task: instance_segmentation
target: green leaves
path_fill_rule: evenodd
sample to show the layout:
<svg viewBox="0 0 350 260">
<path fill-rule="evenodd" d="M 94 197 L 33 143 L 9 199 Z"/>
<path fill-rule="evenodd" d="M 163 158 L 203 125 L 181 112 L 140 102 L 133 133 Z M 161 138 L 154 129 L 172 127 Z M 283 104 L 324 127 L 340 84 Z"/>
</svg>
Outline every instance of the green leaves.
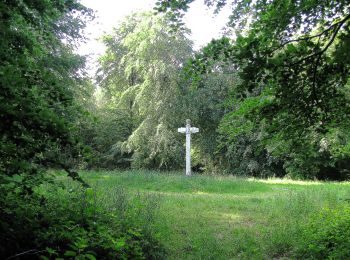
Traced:
<svg viewBox="0 0 350 260">
<path fill-rule="evenodd" d="M 67 167 L 67 157 L 76 157 L 75 153 L 78 149 L 76 137 L 72 125 L 77 112 L 73 97 L 78 90 L 77 86 L 80 78 L 77 73 L 83 68 L 83 60 L 73 53 L 73 42 L 79 41 L 84 26 L 82 21 L 87 17 L 82 13 L 89 15 L 88 9 L 84 7 L 75 1 L 43 1 L 16 0 L 0 2 L 1 31 L 0 52 L 0 184 L 1 194 L 0 198 L 2 207 L 0 217 L 1 228 L 0 233 L 3 244 L 0 248 L 1 258 L 11 257 L 27 248 L 22 238 L 31 243 L 35 243 L 34 232 L 42 228 L 39 213 L 39 209 L 45 202 L 45 198 L 38 198 L 35 190 L 42 184 L 48 182 L 51 176 L 45 171 L 46 167 Z M 55 248 L 48 247 L 47 252 L 51 258 L 55 257 Z M 72 14 L 77 12 L 81 14 L 73 18 Z M 18 235 L 9 235 L 14 232 Z"/>
<path fill-rule="evenodd" d="M 75 136 L 71 124 L 76 114 L 76 108 L 72 97 L 77 90 L 78 80 L 77 73 L 84 65 L 81 58 L 74 54 L 69 39 L 79 40 L 83 24 L 76 21 L 87 18 L 83 15 L 79 18 L 70 20 L 69 16 L 74 12 L 90 12 L 86 8 L 74 1 L 66 2 L 54 2 L 46 1 L 34 5 L 31 1 L 11 1 L 11 3 L 1 3 L 1 15 L 4 21 L 1 25 L 2 39 L 0 46 L 0 70 L 1 100 L 6 100 L 6 104 L 0 105 L 1 115 L 0 130 L 5 137 L 1 142 L 1 146 L 6 147 L 16 146 L 16 151 L 1 153 L 1 164 L 6 161 L 6 169 L 1 174 L 12 174 L 16 173 L 34 175 L 39 168 L 49 164 L 57 166 L 61 164 L 58 153 L 53 157 L 51 153 L 70 150 L 71 155 L 76 146 Z M 63 43 L 62 39 L 66 39 L 66 44 Z"/>
<path fill-rule="evenodd" d="M 114 117 L 120 119 L 120 126 L 113 132 L 121 137 L 108 149 L 107 156 L 117 162 L 124 164 L 131 163 L 131 167 L 173 168 L 179 165 L 182 147 L 174 131 L 178 127 L 180 104 L 180 72 L 186 60 L 191 54 L 191 42 L 180 32 L 173 34 L 169 33 L 169 19 L 149 13 L 138 13 L 126 18 L 112 34 L 103 38 L 104 43 L 107 48 L 106 53 L 100 58 L 100 84 L 103 88 L 106 105 L 118 114 Z M 128 131 L 123 131 L 124 127 Z"/>
<path fill-rule="evenodd" d="M 238 74 L 239 79 L 235 84 L 232 93 L 234 105 L 223 118 L 219 131 L 221 135 L 220 149 L 226 150 L 226 157 L 229 161 L 231 152 L 243 157 L 235 159 L 241 161 L 247 153 L 239 151 L 241 146 L 246 148 L 253 144 L 260 151 L 271 153 L 279 160 L 283 162 L 283 166 L 290 175 L 326 178 L 347 178 L 347 169 L 350 159 L 347 153 L 347 145 L 340 145 L 331 133 L 335 131 L 345 132 L 349 130 L 350 122 L 346 115 L 350 114 L 349 97 L 345 92 L 350 66 L 346 53 L 349 33 L 348 28 L 350 21 L 348 1 L 328 1 L 322 2 L 310 0 L 306 1 L 268 1 L 263 0 L 253 1 L 231 1 L 234 8 L 230 17 L 229 29 L 236 32 L 235 41 L 225 38 L 212 42 L 202 49 L 186 67 L 188 77 L 196 87 L 203 86 L 203 79 L 210 73 L 217 72 L 225 75 L 220 65 L 224 64 Z M 206 1 L 208 5 L 220 5 L 229 3 L 225 1 Z M 268 99 L 263 93 L 270 90 L 272 94 Z M 160 11 L 173 12 L 170 6 Z M 252 156 L 259 158 L 261 152 Z M 330 139 L 335 147 L 333 151 Z M 230 99 L 227 103 L 232 103 Z"/>
<path fill-rule="evenodd" d="M 349 235 L 350 231 L 349 211 L 349 205 L 345 204 L 343 207 L 331 208 L 324 208 L 318 215 L 314 215 L 309 222 L 304 228 L 302 234 L 303 235 L 295 254 L 297 258 L 320 258 L 339 259 L 348 258 L 350 255 L 348 249 L 350 245 Z"/>
</svg>

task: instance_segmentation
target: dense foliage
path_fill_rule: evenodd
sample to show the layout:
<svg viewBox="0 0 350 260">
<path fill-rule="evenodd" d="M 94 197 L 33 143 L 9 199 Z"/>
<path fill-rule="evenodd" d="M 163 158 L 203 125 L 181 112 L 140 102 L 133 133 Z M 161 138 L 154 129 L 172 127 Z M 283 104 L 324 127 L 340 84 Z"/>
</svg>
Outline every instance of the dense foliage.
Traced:
<svg viewBox="0 0 350 260">
<path fill-rule="evenodd" d="M 72 124 L 79 115 L 75 112 L 76 108 L 73 97 L 80 79 L 79 70 L 84 62 L 83 58 L 74 54 L 72 49 L 77 39 L 82 38 L 82 29 L 86 21 L 91 15 L 91 11 L 75 1 L 64 2 L 60 1 L 4 1 L 0 3 L 1 31 L 0 56 L 1 54 L 0 69 L 1 98 L 0 111 L 1 147 L 0 161 L 1 239 L 4 243 L 0 253 L 3 256 L 9 256 L 22 248 L 16 244 L 15 239 L 21 245 L 21 237 L 25 238 L 32 231 L 33 225 L 38 224 L 34 216 L 40 199 L 34 193 L 34 188 L 45 181 L 44 169 L 47 165 L 64 167 L 71 173 L 72 177 L 80 178 L 72 173 L 62 158 L 62 154 L 73 156 L 79 151 Z M 27 230 L 20 231 L 24 226 L 28 226 Z M 82 18 L 77 18 L 78 13 Z M 22 221 L 27 222 L 17 224 Z"/>
<path fill-rule="evenodd" d="M 104 119 L 108 126 L 112 125 L 114 120 L 118 126 L 113 133 L 115 142 L 107 151 L 108 156 L 113 158 L 116 166 L 129 162 L 130 167 L 143 168 L 164 168 L 168 169 L 178 167 L 182 159 L 182 145 L 180 137 L 174 130 L 178 124 L 185 121 L 184 110 L 180 104 L 181 100 L 180 70 L 186 59 L 190 57 L 191 51 L 191 45 L 182 32 L 172 36 L 168 31 L 167 21 L 163 18 L 155 16 L 149 13 L 135 14 L 126 18 L 112 33 L 103 37 L 103 42 L 107 48 L 106 52 L 100 59 L 99 83 L 103 91 L 103 99 L 105 103 L 101 109 L 113 116 Z"/>
<path fill-rule="evenodd" d="M 164 256 L 164 251 L 158 240 L 155 239 L 155 232 L 152 226 L 157 209 L 157 199 L 138 196 L 132 197 L 119 187 L 114 188 L 114 196 L 118 206 L 112 209 L 104 205 L 102 197 L 98 190 L 88 189 L 76 184 L 64 185 L 60 185 L 56 182 L 49 185 L 46 185 L 36 192 L 36 195 L 24 200 L 19 195 L 12 193 L 7 196 L 5 200 L 1 200 L 1 204 L 6 210 L 6 216 L 12 218 L 10 223 L 2 223 L 2 227 L 0 252 L 3 259 L 8 257 L 30 259 L 54 259 L 58 258 L 71 259 L 127 259 L 131 258 L 144 259 L 156 258 L 161 260 Z"/>
<path fill-rule="evenodd" d="M 224 38 L 209 44 L 190 64 L 190 78 L 195 86 L 199 86 L 201 75 L 213 73 L 213 60 L 234 66 L 239 78 L 230 96 L 226 101 L 231 111 L 224 116 L 219 128 L 222 140 L 220 147 L 225 159 L 233 163 L 230 169 L 257 175 L 283 175 L 288 174 L 295 177 L 344 179 L 348 177 L 350 160 L 349 149 L 350 140 L 348 134 L 350 125 L 349 118 L 349 61 L 346 57 L 349 52 L 349 31 L 350 11 L 347 1 L 267 1 L 232 1 L 233 12 L 228 26 L 234 34 L 234 39 Z M 168 13 L 174 22 L 181 18 L 182 11 L 186 11 L 191 1 L 159 1 L 157 9 Z M 215 5 L 217 11 L 227 2 L 223 1 L 205 1 L 209 5 Z"/>
<path fill-rule="evenodd" d="M 30 257 L 91 259 L 98 258 L 161 258 L 165 255 L 153 229 L 149 229 L 147 219 L 152 219 L 152 210 L 144 210 L 140 198 L 131 198 L 133 208 L 124 211 L 128 195 L 116 194 L 117 209 L 105 208 L 96 203 L 98 196 L 73 169 L 90 168 L 124 168 L 179 169 L 184 167 L 184 136 L 175 131 L 189 118 L 200 131 L 193 139 L 191 151 L 195 170 L 213 174 L 218 173 L 264 177 L 270 176 L 343 180 L 350 178 L 350 57 L 350 7 L 348 1 L 280 0 L 204 0 L 205 4 L 218 12 L 225 4 L 233 7 L 224 37 L 212 41 L 199 51 L 194 51 L 187 30 L 181 20 L 193 0 L 159 0 L 156 9 L 159 13 L 133 13 L 101 39 L 107 49 L 99 59 L 99 66 L 96 78 L 97 91 L 92 80 L 87 78 L 84 70 L 85 58 L 75 54 L 75 47 L 83 40 L 85 23 L 93 18 L 93 12 L 75 0 L 34 1 L 26 0 L 5 0 L 0 3 L 0 132 L 0 258 Z M 317 258 L 348 258 L 348 207 L 339 213 L 336 208 L 315 218 L 305 229 L 305 240 L 297 253 L 302 257 Z M 48 168 L 62 168 L 85 188 L 60 189 L 54 177 L 48 174 Z M 317 229 L 321 222 L 327 223 L 322 230 Z"/>
<path fill-rule="evenodd" d="M 184 125 L 187 118 L 191 118 L 192 124 L 200 128 L 200 133 L 195 135 L 193 142 L 193 153 L 194 165 L 197 170 L 214 169 L 216 157 L 214 155 L 217 145 L 217 127 L 222 117 L 227 109 L 222 104 L 236 78 L 231 66 L 220 68 L 218 62 L 218 71 L 201 80 L 201 90 L 193 89 L 189 81 L 185 79 L 187 61 L 194 55 L 190 42 L 186 37 L 187 31 L 171 32 L 170 19 L 160 16 L 155 16 L 150 13 L 140 13 L 128 17 L 110 34 L 104 36 L 102 40 L 107 49 L 104 55 L 100 57 L 100 67 L 97 78 L 102 91 L 102 95 L 95 110 L 98 115 L 99 123 L 95 126 L 93 142 L 88 143 L 101 163 L 92 165 L 106 168 L 125 167 L 167 169 L 177 169 L 184 166 L 184 137 L 175 130 Z"/>
<path fill-rule="evenodd" d="M 349 204 L 344 206 L 333 209 L 325 209 L 317 215 L 313 216 L 310 221 L 305 227 L 303 231 L 303 236 L 296 251 L 296 255 L 298 258 L 309 259 L 346 259 L 350 257 L 350 242 L 349 235 L 350 231 L 349 208 Z"/>
<path fill-rule="evenodd" d="M 1 102 L 0 106 L 1 112 L 0 128 L 2 136 L 1 141 L 0 167 L 2 184 L 16 182 L 17 186 L 22 192 L 31 193 L 31 187 L 42 180 L 41 172 L 43 166 L 65 164 L 60 155 L 63 149 L 73 155 L 77 152 L 77 142 L 72 124 L 78 115 L 73 97 L 81 77 L 79 71 L 84 62 L 83 58 L 74 54 L 72 49 L 77 39 L 82 37 L 81 31 L 87 18 L 91 15 L 89 10 L 74 1 L 63 2 L 59 1 L 47 1 L 34 3 L 30 1 L 5 1 L 0 4 L 1 18 L 1 59 L 0 66 Z M 22 175 L 17 181 L 10 179 L 15 175 Z M 77 14 L 83 17 L 78 19 Z"/>
<path fill-rule="evenodd" d="M 86 199 L 79 200 L 79 191 L 74 190 L 71 196 L 66 196 L 61 200 L 58 193 L 51 193 L 52 197 L 39 191 L 39 186 L 49 182 L 55 183 L 47 171 L 48 166 L 62 168 L 75 180 L 79 180 L 86 188 L 87 184 L 71 168 L 83 165 L 84 160 L 88 159 L 89 151 L 81 141 L 81 132 L 84 126 L 93 124 L 92 117 L 86 113 L 88 106 L 93 107 L 92 100 L 93 86 L 84 76 L 84 58 L 74 53 L 75 46 L 84 39 L 83 29 L 87 21 L 93 18 L 93 12 L 76 1 L 11 1 L 0 2 L 0 100 L 0 227 L 0 259 L 10 258 L 49 259 L 59 257 L 79 259 L 93 259 L 97 256 L 104 259 L 137 257 L 147 259 L 160 255 L 162 251 L 152 233 L 141 230 L 134 219 L 123 220 L 121 216 L 114 215 L 110 210 L 101 210 L 94 208 L 93 213 Z"/>
</svg>

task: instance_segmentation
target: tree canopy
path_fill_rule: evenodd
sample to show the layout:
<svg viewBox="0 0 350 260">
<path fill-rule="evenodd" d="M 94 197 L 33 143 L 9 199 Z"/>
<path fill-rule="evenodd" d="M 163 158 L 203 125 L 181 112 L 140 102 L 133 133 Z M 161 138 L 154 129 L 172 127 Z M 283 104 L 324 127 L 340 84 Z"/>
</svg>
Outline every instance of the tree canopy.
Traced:
<svg viewBox="0 0 350 260">
<path fill-rule="evenodd" d="M 242 137 L 252 143 L 258 140 L 255 153 L 268 155 L 270 159 L 281 161 L 285 172 L 292 175 L 326 177 L 347 177 L 349 160 L 349 118 L 349 61 L 346 57 L 349 52 L 349 29 L 350 13 L 348 1 L 255 1 L 206 1 L 207 6 L 215 6 L 217 12 L 224 4 L 231 4 L 233 10 L 228 26 L 235 37 L 213 41 L 193 60 L 189 69 L 192 74 L 190 78 L 195 79 L 195 85 L 200 80 L 200 76 L 213 71 L 213 60 L 231 64 L 235 67 L 240 79 L 228 102 L 234 104 L 232 111 L 224 116 L 220 128 L 220 132 L 223 138 L 222 148 L 230 155 L 228 147 L 237 147 Z M 172 20 L 176 23 L 192 1 L 159 1 L 157 10 L 168 13 Z M 243 156 L 244 152 L 238 152 L 239 157 Z"/>
<path fill-rule="evenodd" d="M 105 97 L 109 99 L 109 107 L 117 112 L 120 119 L 124 118 L 124 134 L 121 133 L 119 142 L 113 146 L 112 150 L 120 155 L 124 154 L 131 156 L 130 160 L 133 167 L 152 167 L 167 168 L 178 167 L 181 156 L 181 147 L 179 139 L 174 132 L 182 108 L 177 106 L 181 92 L 180 79 L 180 72 L 187 58 L 191 56 L 191 43 L 182 32 L 171 34 L 168 29 L 167 20 L 162 17 L 153 16 L 150 12 L 128 16 L 110 35 L 105 35 L 102 39 L 107 48 L 106 52 L 100 59 L 100 67 L 99 82 L 105 93 Z"/>
<path fill-rule="evenodd" d="M 11 181 L 10 177 L 16 175 L 22 175 L 21 182 L 28 191 L 36 180 L 42 166 L 64 164 L 60 155 L 64 150 L 74 151 L 77 146 L 72 123 L 77 115 L 73 96 L 81 77 L 81 69 L 85 59 L 73 53 L 73 48 L 79 39 L 83 37 L 82 30 L 86 22 L 92 15 L 91 11 L 75 1 L 43 1 L 39 2 L 25 1 L 12 1 L 0 3 L 1 16 L 0 73 L 1 95 L 0 114 L 1 118 L 0 126 L 2 137 L 0 142 L 1 150 L 0 158 L 1 182 Z"/>
</svg>

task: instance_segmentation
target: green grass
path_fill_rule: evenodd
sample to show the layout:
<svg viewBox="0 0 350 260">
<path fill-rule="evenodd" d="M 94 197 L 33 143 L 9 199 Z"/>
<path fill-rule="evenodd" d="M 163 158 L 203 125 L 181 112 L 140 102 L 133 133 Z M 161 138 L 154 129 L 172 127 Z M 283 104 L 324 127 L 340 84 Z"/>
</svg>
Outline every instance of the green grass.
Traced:
<svg viewBox="0 0 350 260">
<path fill-rule="evenodd" d="M 264 180 L 229 177 L 196 176 L 186 177 L 174 172 L 168 173 L 137 171 L 125 172 L 81 172 L 83 177 L 97 192 L 106 206 L 111 208 L 122 207 L 118 202 L 118 190 L 123 189 L 135 194 L 150 195 L 150 208 L 154 202 L 159 208 L 155 221 L 155 225 L 160 234 L 160 239 L 169 253 L 169 259 L 284 259 L 293 258 L 293 250 L 297 247 L 303 225 L 307 222 L 310 216 L 315 214 L 324 208 L 333 208 L 345 203 L 345 200 L 350 198 L 350 183 L 322 182 L 308 182 L 272 179 Z"/>
</svg>

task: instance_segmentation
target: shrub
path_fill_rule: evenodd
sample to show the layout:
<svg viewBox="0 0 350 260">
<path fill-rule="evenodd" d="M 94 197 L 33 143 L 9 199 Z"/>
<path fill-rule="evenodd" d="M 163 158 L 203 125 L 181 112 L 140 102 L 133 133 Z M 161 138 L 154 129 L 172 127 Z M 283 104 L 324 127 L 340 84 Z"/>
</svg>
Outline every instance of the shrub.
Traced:
<svg viewBox="0 0 350 260">
<path fill-rule="evenodd" d="M 95 191 L 91 189 L 84 189 L 76 185 L 75 189 L 69 190 L 52 186 L 38 190 L 29 198 L 24 198 L 15 192 L 1 193 L 0 240 L 1 238 L 0 255 L 1 259 L 21 257 L 31 259 L 35 258 L 48 259 L 60 258 L 71 259 L 163 259 L 165 254 L 162 246 L 157 239 L 155 230 L 149 227 L 144 227 L 144 223 L 151 220 L 143 220 L 144 214 L 137 215 L 133 213 L 140 210 L 142 197 L 134 198 L 133 203 L 137 198 L 140 202 L 134 207 L 130 206 L 125 212 L 123 217 L 118 210 L 111 211 L 104 208 Z M 129 196 L 120 196 L 118 200 L 127 200 Z M 145 210 L 151 210 L 150 206 Z"/>
<path fill-rule="evenodd" d="M 350 205 L 347 205 L 333 209 L 326 208 L 317 215 L 313 216 L 308 224 L 304 228 L 302 239 L 296 253 L 297 258 L 308 259 L 350 259 Z"/>
</svg>

